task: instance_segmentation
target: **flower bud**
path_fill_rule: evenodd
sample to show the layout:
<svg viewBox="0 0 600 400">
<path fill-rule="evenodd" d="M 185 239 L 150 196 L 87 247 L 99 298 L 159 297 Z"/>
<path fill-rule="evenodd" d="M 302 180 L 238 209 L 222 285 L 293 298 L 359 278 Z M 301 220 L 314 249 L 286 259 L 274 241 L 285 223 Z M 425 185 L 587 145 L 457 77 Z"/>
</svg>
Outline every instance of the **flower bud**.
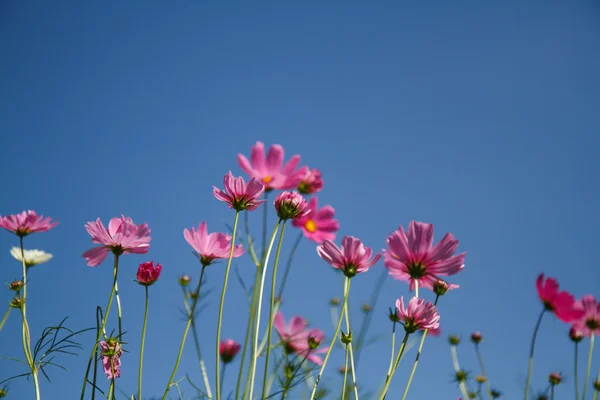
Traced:
<svg viewBox="0 0 600 400">
<path fill-rule="evenodd" d="M 4 388 L 0 388 L 0 398 L 3 398 L 7 396 L 8 392 L 7 388 L 5 386 Z"/>
<path fill-rule="evenodd" d="M 478 331 L 477 331 L 471 334 L 471 341 L 475 344 L 479 344 L 482 340 L 483 339 L 481 333 Z"/>
<path fill-rule="evenodd" d="M 475 400 L 476 398 L 477 400 L 477 393 L 475 392 L 468 392 L 469 399 Z"/>
<path fill-rule="evenodd" d="M 178 281 L 181 286 L 183 287 L 188 286 L 191 281 L 191 277 L 188 275 L 184 275 L 180 277 L 179 277 Z"/>
<path fill-rule="evenodd" d="M 600 379 L 597 379 L 593 384 L 594 390 L 596 391 L 600 391 Z"/>
<path fill-rule="evenodd" d="M 456 335 L 452 335 L 449 337 L 449 341 L 450 345 L 455 346 L 459 345 L 460 343 L 460 337 Z"/>
<path fill-rule="evenodd" d="M 580 329 L 575 326 L 572 326 L 569 331 L 569 336 L 572 341 L 576 343 L 577 343 L 583 340 L 584 336 L 584 332 Z"/>
<path fill-rule="evenodd" d="M 232 361 L 239 351 L 241 347 L 241 345 L 235 341 L 231 339 L 227 339 L 220 342 L 219 351 L 222 361 L 226 364 Z"/>
<path fill-rule="evenodd" d="M 398 323 L 401 321 L 397 314 L 397 312 L 391 308 L 389 308 L 388 316 L 391 322 Z"/>
<path fill-rule="evenodd" d="M 332 297 L 330 300 L 330 305 L 335 306 L 340 305 L 341 303 L 341 301 L 339 297 Z"/>
<path fill-rule="evenodd" d="M 22 309 L 24 302 L 23 298 L 19 297 L 15 297 L 9 302 L 9 306 L 18 309 Z"/>
<path fill-rule="evenodd" d="M 455 373 L 455 381 L 457 381 L 459 383 L 466 382 L 468 377 L 468 373 L 467 372 L 463 370 L 460 370 Z"/>
<path fill-rule="evenodd" d="M 487 379 L 486 377 L 481 375 L 477 375 L 475 378 L 476 382 L 481 383 L 485 383 Z"/>
<path fill-rule="evenodd" d="M 274 204 L 278 217 L 282 220 L 301 218 L 310 212 L 307 201 L 299 193 L 293 192 L 283 192 L 275 198 Z"/>
<path fill-rule="evenodd" d="M 372 309 L 370 305 L 368 304 L 365 304 L 361 305 L 361 310 L 365 313 L 369 313 Z"/>
<path fill-rule="evenodd" d="M 346 345 L 352 343 L 352 332 L 350 332 L 347 334 L 346 335 L 343 331 L 342 333 L 341 342 Z"/>
<path fill-rule="evenodd" d="M 141 263 L 138 268 L 137 275 L 136 275 L 138 283 L 144 286 L 149 286 L 155 283 L 158 279 L 161 273 L 162 269 L 162 265 L 158 263 L 156 264 L 152 261 L 149 262 Z"/>
<path fill-rule="evenodd" d="M 549 381 L 551 385 L 556 385 L 560 384 L 562 380 L 562 376 L 558 373 L 554 372 L 555 373 L 551 373 L 549 377 Z"/>
<path fill-rule="evenodd" d="M 23 286 L 23 281 L 19 280 L 15 280 L 8 285 L 9 290 L 15 291 L 19 291 Z"/>
<path fill-rule="evenodd" d="M 448 290 L 450 286 L 448 283 L 440 279 L 438 279 L 433 285 L 433 290 L 436 295 L 441 296 L 445 294 Z"/>
</svg>

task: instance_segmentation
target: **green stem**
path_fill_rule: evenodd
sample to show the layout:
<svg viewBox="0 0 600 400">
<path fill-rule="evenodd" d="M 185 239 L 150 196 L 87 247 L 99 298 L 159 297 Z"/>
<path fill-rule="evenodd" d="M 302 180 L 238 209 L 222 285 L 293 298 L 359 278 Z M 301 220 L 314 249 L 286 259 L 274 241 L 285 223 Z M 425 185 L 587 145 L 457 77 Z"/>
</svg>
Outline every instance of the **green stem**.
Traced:
<svg viewBox="0 0 600 400">
<path fill-rule="evenodd" d="M 140 353 L 139 367 L 138 384 L 138 390 L 137 399 L 142 399 L 142 379 L 143 359 L 145 340 L 146 330 L 147 326 L 148 308 L 148 286 L 145 286 L 145 307 L 143 324 L 142 331 Z"/>
<path fill-rule="evenodd" d="M 200 297 L 200 291 L 204 273 L 206 266 L 202 265 L 199 282 L 197 288 L 195 292 L 196 295 L 193 301 L 189 316 L 180 345 L 179 350 L 173 370 L 166 388 L 162 398 L 162 400 L 165 400 L 170 389 L 173 383 L 173 381 L 179 365 L 187 336 L 195 310 L 198 300 Z"/>
<path fill-rule="evenodd" d="M 291 268 L 294 255 L 304 235 L 302 232 L 300 232 L 290 251 L 287 263 L 285 268 L 284 273 L 278 293 L 277 297 L 281 300 L 283 293 Z"/>
<path fill-rule="evenodd" d="M 113 400 L 114 396 L 114 378 L 112 378 L 110 383 L 109 390 L 107 397 L 108 400 Z"/>
<path fill-rule="evenodd" d="M 122 333 L 123 335 L 122 326 L 122 312 L 120 298 L 118 290 L 118 284 L 119 283 L 115 282 L 115 297 L 117 304 L 118 325 L 118 337 L 119 341 L 123 342 Z"/>
<path fill-rule="evenodd" d="M 456 345 L 451 345 L 450 347 L 453 365 L 454 369 L 456 373 L 460 372 L 460 368 L 457 354 Z M 459 381 L 458 385 L 462 395 L 463 395 L 463 399 L 467 399 L 469 398 L 468 393 L 469 391 L 467 386 L 466 385 L 465 381 Z"/>
<path fill-rule="evenodd" d="M 262 301 L 264 289 L 267 268 L 268 266 L 268 262 L 279 227 L 281 223 L 279 219 L 274 229 L 270 239 L 268 248 L 265 254 L 261 276 L 260 290 L 258 292 L 258 301 L 256 315 L 256 323 L 253 338 L 253 354 L 250 366 L 250 381 L 249 385 L 248 398 L 252 400 L 253 398 L 254 383 L 256 370 L 256 366 L 258 355 L 258 339 L 260 327 L 260 320 L 262 305 Z"/>
<path fill-rule="evenodd" d="M 342 305 L 342 310 L 339 317 L 335 332 L 333 336 L 327 352 L 314 384 L 310 397 L 310 400 L 314 399 L 317 389 L 319 383 L 328 361 L 330 355 L 338 337 L 340 333 L 342 321 L 344 317 L 344 311 L 347 306 L 349 291 L 349 279 L 346 278 L 344 288 L 344 297 Z"/>
<path fill-rule="evenodd" d="M 349 349 L 348 345 L 345 345 L 345 365 L 343 381 L 342 391 L 342 395 L 341 400 L 346 400 L 346 392 L 348 369 L 349 353 Z"/>
<path fill-rule="evenodd" d="M 221 400 L 220 369 L 220 351 L 219 353 L 221 334 L 222 322 L 224 303 L 232 260 L 237 232 L 237 228 L 239 217 L 239 211 L 236 211 L 234 219 L 233 230 L 231 238 L 231 244 L 230 251 L 226 268 L 223 286 L 221 295 L 217 325 L 216 346 L 216 358 L 215 356 L 216 364 L 216 400 Z"/>
<path fill-rule="evenodd" d="M 582 400 L 586 398 L 587 389 L 589 382 L 589 375 L 590 377 L 592 359 L 594 344 L 594 338 L 595 336 L 593 331 L 591 332 L 588 358 L 587 367 L 584 383 L 583 393 L 582 396 Z"/>
<path fill-rule="evenodd" d="M 400 348 L 391 371 L 387 375 L 385 384 L 381 394 L 378 400 L 383 400 L 386 395 L 392 380 L 392 378 L 398 366 L 407 343 L 408 338 L 410 334 L 406 332 Z"/>
<path fill-rule="evenodd" d="M 269 207 L 267 206 L 268 204 L 268 191 L 265 191 L 264 194 L 265 204 L 263 207 L 264 210 L 263 217 L 262 242 L 261 254 L 262 252 L 261 258 L 264 259 L 266 253 L 266 249 L 267 229 L 268 215 L 268 211 Z"/>
<path fill-rule="evenodd" d="M 485 382 L 486 390 L 488 394 L 490 400 L 493 400 L 491 389 L 489 382 L 489 378 L 487 375 L 484 364 L 482 355 L 478 344 L 476 343 L 475 345 L 476 351 L 480 366 L 482 374 L 486 379 Z"/>
<path fill-rule="evenodd" d="M 351 373 L 353 381 L 353 389 L 355 397 L 355 400 L 359 399 L 358 393 L 356 377 L 355 366 L 352 341 L 346 345 L 349 350 L 351 369 Z M 350 326 L 348 306 L 344 307 L 344 312 L 346 323 L 346 329 L 349 335 L 351 334 L 351 330 Z M 351 278 L 347 277 L 347 285 L 349 291 L 350 283 L 350 279 Z"/>
<path fill-rule="evenodd" d="M 266 394 L 268 374 L 269 368 L 268 370 L 269 363 L 271 344 L 271 338 L 273 323 L 273 315 L 275 304 L 275 297 L 276 277 L 280 253 L 285 232 L 286 220 L 284 220 L 281 227 L 281 231 L 277 248 L 275 258 L 272 276 L 271 291 L 269 311 L 269 317 L 267 329 L 267 337 L 265 363 L 262 392 L 262 398 L 265 398 Z"/>
<path fill-rule="evenodd" d="M 396 324 L 395 320 L 393 323 L 392 336 L 391 344 L 392 343 L 391 349 L 391 353 L 388 371 L 387 376 L 390 376 L 391 374 L 394 362 L 395 348 L 396 325 Z"/>
<path fill-rule="evenodd" d="M 574 368 L 574 374 L 575 394 L 575 400 L 579 399 L 578 378 L 578 347 L 579 343 L 575 341 Z"/>
<path fill-rule="evenodd" d="M 192 320 L 191 324 L 192 332 L 193 337 L 198 359 L 200 364 L 200 368 L 206 390 L 206 394 L 209 400 L 213 397 L 210 385 L 207 374 L 205 363 L 202 355 L 200 346 L 198 336 L 194 315 L 192 315 Z M 189 315 L 190 310 L 188 300 L 188 293 L 186 289 L 182 287 L 185 308 Z"/>
<path fill-rule="evenodd" d="M 4 316 L 1 322 L 0 323 L 0 331 L 1 331 L 11 312 L 12 308 L 13 307 L 8 307 L 7 311 Z"/>
<path fill-rule="evenodd" d="M 555 385 L 551 385 L 551 400 L 554 400 L 555 398 Z"/>
<path fill-rule="evenodd" d="M 537 320 L 534 331 L 531 343 L 529 360 L 528 371 L 526 381 L 526 385 L 525 389 L 524 400 L 528 400 L 528 396 L 532 371 L 533 362 L 533 358 L 536 340 L 540 325 L 543 317 L 547 309 L 544 307 Z"/>
<path fill-rule="evenodd" d="M 252 239 L 249 228 L 249 216 L 248 218 L 249 213 L 247 210 L 244 214 L 245 230 L 246 234 L 249 253 L 253 262 L 257 267 L 260 266 L 254 247 L 253 239 Z"/>
<path fill-rule="evenodd" d="M 100 357 L 99 352 L 95 352 L 93 360 L 94 360 L 93 376 L 92 381 L 92 389 L 91 400 L 95 400 L 95 395 L 97 387 L 96 382 L 97 384 L 97 369 L 99 362 Z M 96 330 L 97 336 L 101 334 L 101 325 L 103 317 L 101 308 L 97 305 L 96 314 Z M 88 366 L 89 369 L 89 363 Z"/>
<path fill-rule="evenodd" d="M 119 255 L 115 254 L 114 255 L 113 278 L 113 282 L 111 291 L 105 313 L 102 323 L 101 327 L 98 331 L 96 340 L 89 358 L 88 364 L 84 378 L 81 394 L 80 400 L 84 400 L 85 390 L 86 390 L 87 382 L 92 361 L 96 352 L 102 335 L 105 329 L 106 324 L 110 311 L 113 300 L 115 293 L 115 288 L 117 283 L 118 271 L 118 263 Z"/>
</svg>

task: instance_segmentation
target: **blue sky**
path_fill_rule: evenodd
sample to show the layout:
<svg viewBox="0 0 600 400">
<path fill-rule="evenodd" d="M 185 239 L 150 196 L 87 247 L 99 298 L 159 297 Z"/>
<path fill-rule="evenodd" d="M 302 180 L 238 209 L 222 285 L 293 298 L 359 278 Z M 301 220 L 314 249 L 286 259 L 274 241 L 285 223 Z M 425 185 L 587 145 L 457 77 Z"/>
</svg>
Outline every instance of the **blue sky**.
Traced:
<svg viewBox="0 0 600 400">
<path fill-rule="evenodd" d="M 440 303 L 443 338 L 427 340 L 409 399 L 457 399 L 459 392 L 451 382 L 452 366 L 445 335 L 480 330 L 484 336 L 483 350 L 490 379 L 510 399 L 522 396 L 531 332 L 540 307 L 533 284 L 543 270 L 576 295 L 598 294 L 599 269 L 596 251 L 600 126 L 600 7 L 591 1 L 508 1 L 496 4 L 435 1 L 425 7 L 396 2 L 228 2 L 129 2 L 106 4 L 70 1 L 51 2 L 3 2 L 0 6 L 0 101 L 2 216 L 30 208 L 61 221 L 50 233 L 27 236 L 25 245 L 54 253 L 53 261 L 34 270 L 30 278 L 29 315 L 34 335 L 68 315 L 71 328 L 93 327 L 95 306 L 105 305 L 110 289 L 111 263 L 91 269 L 80 255 L 92 245 L 83 224 L 99 217 L 104 221 L 123 213 L 153 229 L 150 254 L 122 257 L 121 288 L 129 353 L 123 359 L 124 374 L 118 386 L 130 394 L 136 388 L 138 347 L 143 308 L 143 289 L 133 282 L 138 263 L 152 259 L 165 265 L 162 280 L 150 289 L 151 305 L 145 361 L 145 395 L 159 395 L 164 390 L 184 325 L 180 319 L 181 295 L 175 278 L 185 272 L 197 279 L 200 270 L 181 232 L 206 220 L 210 231 L 223 231 L 234 215 L 210 193 L 230 169 L 241 175 L 235 155 L 248 152 L 256 140 L 284 145 L 287 156 L 300 153 L 303 163 L 322 170 L 326 184 L 319 203 L 335 206 L 343 235 L 357 235 L 368 245 L 381 250 L 391 231 L 413 219 L 436 224 L 436 240 L 449 230 L 461 241 L 459 250 L 468 252 L 464 271 L 451 280 L 462 287 Z M 302 241 L 282 311 L 289 317 L 299 313 L 332 335 L 327 299 L 342 294 L 336 273 L 316 255 L 314 244 Z M 377 387 L 387 370 L 390 326 L 385 313 L 400 295 L 409 295 L 406 284 L 388 279 L 380 290 L 370 333 L 378 338 L 356 369 L 362 386 Z M 572 398 L 572 345 L 566 337 L 567 326 L 547 317 L 539 337 L 533 384 L 542 389 L 550 372 L 563 371 L 568 382 L 557 390 L 562 399 Z M 76 398 L 93 335 L 86 335 L 81 357 L 62 359 L 69 372 L 55 370 L 41 388 L 45 399 Z M 212 379 L 216 314 L 224 267 L 219 265 L 208 272 L 208 286 L 214 288 L 200 322 L 204 350 Z M 246 314 L 242 292 L 233 278 L 226 302 L 223 336 L 243 340 Z M 360 322 L 359 305 L 368 299 L 383 263 L 354 280 L 352 289 L 353 321 Z M 6 232 L 0 235 L 0 280 L 19 278 L 19 266 L 8 254 L 17 239 Z M 0 354 L 21 357 L 19 320 L 14 313 L 1 333 Z M 190 340 L 179 371 L 201 381 Z M 344 358 L 340 350 L 334 354 L 325 380 L 336 390 L 342 384 L 336 370 Z M 389 398 L 398 398 L 406 383 L 410 362 L 403 362 L 395 378 Z M 475 373 L 478 369 L 471 346 L 460 347 L 461 364 Z M 11 383 L 12 398 L 30 398 L 31 384 L 23 380 Z M 233 263 L 249 282 L 253 268 L 247 256 Z M 1 378 L 16 372 L 16 363 L 0 362 Z M 297 233 L 290 230 L 284 244 L 288 250 Z M 224 386 L 232 386 L 232 373 Z"/>
</svg>

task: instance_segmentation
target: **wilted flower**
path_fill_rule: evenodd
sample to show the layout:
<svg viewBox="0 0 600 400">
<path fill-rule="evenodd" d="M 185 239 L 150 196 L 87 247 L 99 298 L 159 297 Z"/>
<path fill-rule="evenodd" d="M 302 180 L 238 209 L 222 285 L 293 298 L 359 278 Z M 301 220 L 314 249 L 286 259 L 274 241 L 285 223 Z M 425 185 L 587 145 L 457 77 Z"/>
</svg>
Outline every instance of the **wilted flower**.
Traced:
<svg viewBox="0 0 600 400">
<path fill-rule="evenodd" d="M 117 256 L 125 253 L 140 254 L 144 254 L 148 252 L 150 246 L 149 243 L 151 241 L 150 230 L 147 223 L 136 225 L 130 217 L 123 216 L 120 218 L 112 218 L 109 222 L 108 229 L 104 227 L 99 217 L 95 222 L 88 222 L 85 226 L 87 231 L 92 237 L 92 242 L 102 246 L 93 248 L 83 253 L 83 257 L 86 259 L 88 266 L 93 267 L 97 266 L 102 263 L 110 251 Z"/>
<path fill-rule="evenodd" d="M 189 245 L 197 252 L 203 266 L 207 266 L 215 259 L 228 259 L 231 247 L 231 236 L 223 233 L 214 233 L 208 234 L 206 222 L 202 221 L 198 226 L 197 232 L 193 227 L 192 230 L 184 229 L 184 236 Z M 233 258 L 240 257 L 244 252 L 242 245 L 235 245 L 233 252 Z"/>
<path fill-rule="evenodd" d="M 293 226 L 301 229 L 305 237 L 319 244 L 326 240 L 334 240 L 339 229 L 339 224 L 338 220 L 334 219 L 335 211 L 333 207 L 329 205 L 327 205 L 318 210 L 318 201 L 316 196 L 309 199 L 308 206 L 309 212 L 303 216 L 292 221 Z"/>
<path fill-rule="evenodd" d="M 584 314 L 572 325 L 574 326 L 582 331 L 588 337 L 593 334 L 600 335 L 600 303 L 591 295 L 584 295 L 576 304 L 576 308 Z"/>
<path fill-rule="evenodd" d="M 306 322 L 301 316 L 294 316 L 286 327 L 286 325 L 283 314 L 279 311 L 275 316 L 273 325 L 279 336 L 286 352 L 291 353 L 295 353 L 300 357 L 306 357 L 306 359 L 318 365 L 322 365 L 322 359 L 316 354 L 326 353 L 329 348 L 314 348 L 322 342 L 325 333 L 317 329 L 306 330 Z"/>
<path fill-rule="evenodd" d="M 325 240 L 321 245 L 317 246 L 317 254 L 333 267 L 342 270 L 345 275 L 350 278 L 359 273 L 365 272 L 376 263 L 380 258 L 382 254 L 378 253 L 371 259 L 373 253 L 372 249 L 367 247 L 357 238 L 350 236 L 345 236 L 342 240 L 342 245 L 339 249 L 335 243 L 329 240 Z"/>
<path fill-rule="evenodd" d="M 50 217 L 45 218 L 41 215 L 38 216 L 35 211 L 29 210 L 15 215 L 10 215 L 3 217 L 0 214 L 0 227 L 12 232 L 21 237 L 25 236 L 31 233 L 48 231 L 59 223 L 58 221 L 52 222 Z"/>
<path fill-rule="evenodd" d="M 225 339 L 220 342 L 219 351 L 222 361 L 226 364 L 232 361 L 239 351 L 241 347 L 241 345 L 235 341 L 231 339 Z"/>
<path fill-rule="evenodd" d="M 411 221 L 407 234 L 401 226 L 387 238 L 388 249 L 384 254 L 384 263 L 390 274 L 394 279 L 410 282 L 410 290 L 414 290 L 416 281 L 420 286 L 433 290 L 433 284 L 442 276 L 454 275 L 464 268 L 465 253 L 453 256 L 459 243 L 451 233 L 447 233 L 437 244 L 433 246 L 433 237 L 434 229 L 433 224 Z"/>
<path fill-rule="evenodd" d="M 261 182 L 253 178 L 251 178 L 247 185 L 242 177 L 234 178 L 230 170 L 230 172 L 224 176 L 223 183 L 225 190 L 221 190 L 213 185 L 213 195 L 219 200 L 227 203 L 229 207 L 238 211 L 246 210 L 251 211 L 255 210 L 258 206 L 267 200 L 260 200 L 265 188 Z"/>
<path fill-rule="evenodd" d="M 26 267 L 31 267 L 40 264 L 44 263 L 52 259 L 53 255 L 37 249 L 29 250 L 25 249 L 23 250 L 25 261 Z M 12 247 L 10 252 L 13 257 L 18 261 L 22 263 L 23 259 L 20 247 Z"/>
<path fill-rule="evenodd" d="M 581 310 L 575 307 L 575 299 L 571 294 L 566 291 L 559 291 L 559 286 L 556 280 L 552 278 L 547 278 L 544 282 L 544 274 L 540 274 L 536 281 L 536 286 L 539 297 L 547 310 L 552 312 L 562 321 L 568 323 L 576 320 L 581 317 L 582 313 Z"/>
<path fill-rule="evenodd" d="M 149 262 L 141 263 L 138 268 L 137 275 L 137 282 L 144 286 L 149 286 L 155 283 L 158 279 L 161 273 L 162 269 L 162 265 L 158 263 L 154 264 L 154 261 Z"/>
<path fill-rule="evenodd" d="M 102 341 L 99 343 L 101 351 L 103 368 L 106 375 L 108 379 L 119 378 L 121 374 L 121 362 L 120 358 L 123 352 L 120 344 L 113 338 L 111 338 L 107 341 Z"/>
<path fill-rule="evenodd" d="M 304 217 L 310 210 L 306 201 L 303 196 L 296 192 L 283 192 L 278 195 L 274 201 L 274 205 L 278 216 L 281 220 L 294 219 L 298 219 Z"/>
<path fill-rule="evenodd" d="M 307 195 L 316 193 L 323 189 L 323 182 L 320 170 L 316 169 L 307 169 L 306 173 L 300 182 L 297 189 L 301 193 Z"/>
<path fill-rule="evenodd" d="M 418 298 L 414 297 L 410 299 L 407 309 L 405 307 L 403 297 L 402 297 L 396 301 L 397 316 L 404 324 L 405 331 L 408 333 L 412 333 L 418 330 L 431 329 L 439 328 L 439 321 L 440 317 L 436 307 L 433 303 L 427 302 L 422 298 Z"/>
</svg>

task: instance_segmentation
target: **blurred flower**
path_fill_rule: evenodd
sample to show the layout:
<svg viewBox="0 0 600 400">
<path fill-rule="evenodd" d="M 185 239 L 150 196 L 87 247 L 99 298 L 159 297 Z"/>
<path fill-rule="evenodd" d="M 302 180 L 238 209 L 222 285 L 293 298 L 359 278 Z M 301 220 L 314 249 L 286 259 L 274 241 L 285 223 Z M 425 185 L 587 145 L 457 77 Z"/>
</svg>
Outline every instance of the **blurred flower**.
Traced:
<svg viewBox="0 0 600 400">
<path fill-rule="evenodd" d="M 556 385 L 560 384 L 562 380 L 562 376 L 558 373 L 556 372 L 549 374 L 549 381 L 551 385 Z"/>
<path fill-rule="evenodd" d="M 338 220 L 334 219 L 335 211 L 333 207 L 329 205 L 324 206 L 320 209 L 318 209 L 318 201 L 316 196 L 310 199 L 308 203 L 309 212 L 305 215 L 292 221 L 293 226 L 301 229 L 305 237 L 319 244 L 326 240 L 334 240 L 339 229 L 339 224 Z"/>
<path fill-rule="evenodd" d="M 120 358 L 123 352 L 121 346 L 114 338 L 110 338 L 108 342 L 102 341 L 99 343 L 101 351 L 103 368 L 106 375 L 108 379 L 119 378 L 121 374 L 121 362 Z"/>
<path fill-rule="evenodd" d="M 576 302 L 576 308 L 582 311 L 583 315 L 572 325 L 580 330 L 587 336 L 596 335 L 600 335 L 600 303 L 591 295 L 586 295 Z"/>
<path fill-rule="evenodd" d="M 536 281 L 536 286 L 539 297 L 547 310 L 553 312 L 562 322 L 571 322 L 580 318 L 583 312 L 575 306 L 575 300 L 573 296 L 566 291 L 559 291 L 559 286 L 557 282 L 554 278 L 547 278 L 544 282 L 544 274 L 540 274 Z"/>
<path fill-rule="evenodd" d="M 434 229 L 433 224 L 411 221 L 407 234 L 401 226 L 387 238 L 388 249 L 384 254 L 384 263 L 390 274 L 394 279 L 410 282 L 410 290 L 414 290 L 416 281 L 420 286 L 433 290 L 433 284 L 442 276 L 454 275 L 464 268 L 465 252 L 458 255 L 453 255 L 457 248 L 459 243 L 451 233 L 447 233 L 436 245 L 432 246 Z"/>
<path fill-rule="evenodd" d="M 316 168 L 314 169 L 307 169 L 306 173 L 301 180 L 298 186 L 297 190 L 301 193 L 307 195 L 313 194 L 318 192 L 322 190 L 323 186 L 323 181 L 321 176 L 321 172 Z"/>
<path fill-rule="evenodd" d="M 156 264 L 152 261 L 149 262 L 141 263 L 138 268 L 137 275 L 137 282 L 144 286 L 149 286 L 155 283 L 158 279 L 161 273 L 162 269 L 162 265 L 158 263 Z"/>
<path fill-rule="evenodd" d="M 410 299 L 407 309 L 405 307 L 403 297 L 402 297 L 396 301 L 397 316 L 404 324 L 405 331 L 408 333 L 412 333 L 418 330 L 431 329 L 439 328 L 439 321 L 440 317 L 436 307 L 433 303 L 427 302 L 422 298 L 418 298 L 414 297 Z"/>
<path fill-rule="evenodd" d="M 53 255 L 42 250 L 35 249 L 31 250 L 24 249 L 23 252 L 24 253 L 25 263 L 27 267 L 31 267 L 40 264 L 44 263 L 52 259 Z M 12 247 L 10 252 L 13 257 L 17 260 L 22 263 L 23 260 L 20 247 Z"/>
<path fill-rule="evenodd" d="M 300 155 L 294 155 L 284 166 L 284 151 L 282 146 L 276 144 L 271 146 L 266 159 L 264 152 L 264 144 L 258 140 L 251 150 L 251 163 L 244 155 L 240 154 L 237 155 L 239 165 L 251 178 L 255 178 L 263 183 L 267 192 L 273 189 L 287 190 L 296 188 L 306 173 L 308 167 L 303 167 L 298 170 L 296 170 L 300 162 Z"/>
<path fill-rule="evenodd" d="M 88 222 L 85 226 L 87 231 L 92 237 L 92 242 L 102 245 L 86 251 L 83 255 L 87 262 L 88 266 L 93 267 L 97 266 L 102 263 L 110 251 L 117 256 L 125 253 L 140 254 L 144 254 L 148 252 L 150 246 L 149 243 L 151 239 L 150 234 L 150 230 L 147 223 L 136 225 L 130 217 L 123 216 L 120 218 L 112 218 L 109 222 L 108 229 L 104 227 L 99 217 L 95 222 Z"/>
<path fill-rule="evenodd" d="M 306 201 L 303 196 L 296 192 L 283 192 L 278 195 L 274 201 L 274 205 L 278 216 L 281 220 L 294 219 L 298 219 L 303 217 L 308 214 L 310 210 Z"/>
<path fill-rule="evenodd" d="M 437 337 L 441 336 L 441 332 L 442 332 L 440 327 L 438 325 L 438 328 L 434 328 L 428 329 L 428 335 L 435 337 Z"/>
<path fill-rule="evenodd" d="M 41 215 L 38 216 L 35 211 L 29 210 L 15 215 L 10 215 L 3 217 L 0 214 L 0 228 L 3 228 L 14 233 L 18 236 L 25 236 L 31 233 L 48 231 L 59 223 L 58 221 L 52 222 L 50 217 L 45 218 Z"/>
<path fill-rule="evenodd" d="M 231 339 L 225 339 L 220 342 L 219 351 L 222 361 L 226 364 L 232 361 L 239 351 L 241 347 L 241 345 L 235 341 Z"/>
<path fill-rule="evenodd" d="M 247 185 L 242 177 L 234 178 L 230 170 L 230 172 L 224 176 L 223 183 L 225 191 L 213 186 L 213 195 L 219 200 L 227 203 L 229 207 L 238 211 L 246 210 L 251 211 L 255 210 L 258 206 L 267 200 L 260 200 L 265 188 L 263 184 L 252 177 Z"/>
<path fill-rule="evenodd" d="M 196 251 L 201 261 L 202 265 L 207 266 L 215 259 L 228 259 L 231 247 L 231 236 L 223 233 L 212 233 L 208 234 L 206 222 L 202 221 L 198 226 L 197 232 L 193 227 L 192 230 L 184 229 L 184 236 L 189 245 Z M 234 247 L 233 258 L 239 257 L 245 252 L 241 244 Z"/>
<path fill-rule="evenodd" d="M 372 249 L 367 247 L 357 238 L 350 236 L 345 236 L 342 240 L 342 245 L 339 249 L 335 243 L 329 240 L 325 240 L 321 245 L 317 246 L 317 254 L 333 267 L 342 270 L 345 275 L 350 278 L 359 273 L 365 272 L 375 264 L 380 258 L 382 254 L 378 253 L 371 259 L 373 253 Z"/>
<path fill-rule="evenodd" d="M 481 375 L 478 375 L 475 377 L 475 381 L 479 383 L 485 383 L 487 379 L 486 377 Z"/>
<path fill-rule="evenodd" d="M 281 339 L 283 345 L 286 352 L 291 353 L 296 353 L 300 358 L 304 358 L 318 365 L 322 365 L 322 359 L 317 354 L 327 353 L 328 348 L 316 348 L 322 341 L 324 337 L 324 333 L 317 329 L 306 330 L 306 322 L 301 316 L 293 316 L 288 325 L 286 325 L 282 312 L 278 312 L 275 316 L 273 325 Z"/>
</svg>

